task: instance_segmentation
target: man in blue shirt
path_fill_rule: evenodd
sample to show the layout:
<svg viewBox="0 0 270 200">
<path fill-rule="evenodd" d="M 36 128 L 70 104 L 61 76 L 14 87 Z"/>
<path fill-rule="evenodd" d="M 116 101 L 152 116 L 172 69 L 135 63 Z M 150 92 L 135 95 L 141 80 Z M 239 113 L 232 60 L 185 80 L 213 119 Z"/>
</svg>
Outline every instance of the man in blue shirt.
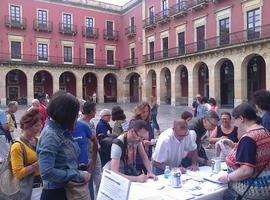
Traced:
<svg viewBox="0 0 270 200">
<path fill-rule="evenodd" d="M 73 137 L 75 141 L 77 141 L 78 144 L 80 148 L 80 153 L 78 159 L 79 165 L 79 169 L 82 170 L 87 171 L 91 173 L 94 168 L 95 168 L 96 164 L 98 145 L 96 137 L 94 133 L 92 133 L 89 122 L 93 117 L 93 112 L 88 112 L 87 108 L 88 109 L 87 103 L 86 101 L 86 106 L 82 106 L 82 114 L 75 124 L 75 126 L 73 132 Z M 94 193 L 93 188 L 92 179 L 90 179 L 89 186 L 90 195 L 92 200 L 94 199 Z M 89 154 L 91 146 L 90 145 L 92 141 L 93 146 L 92 150 L 91 159 Z"/>
</svg>

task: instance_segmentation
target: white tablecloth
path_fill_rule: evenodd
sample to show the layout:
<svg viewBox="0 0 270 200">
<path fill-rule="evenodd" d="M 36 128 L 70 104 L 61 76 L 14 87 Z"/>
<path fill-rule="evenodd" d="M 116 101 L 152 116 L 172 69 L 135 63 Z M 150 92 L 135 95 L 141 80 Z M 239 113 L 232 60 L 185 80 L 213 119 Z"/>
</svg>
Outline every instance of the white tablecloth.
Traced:
<svg viewBox="0 0 270 200">
<path fill-rule="evenodd" d="M 149 180 L 145 183 L 132 183 L 131 186 L 129 196 L 129 200 L 186 200 L 190 199 L 203 200 L 222 200 L 223 193 L 227 187 L 226 185 L 217 184 L 212 182 L 207 181 L 202 178 L 206 177 L 210 177 L 212 174 L 210 167 L 201 167 L 199 172 L 195 172 L 189 171 L 181 176 L 182 182 L 182 188 L 173 188 L 171 187 L 168 179 L 165 179 L 163 175 L 159 176 L 158 181 L 154 182 L 153 180 Z"/>
</svg>

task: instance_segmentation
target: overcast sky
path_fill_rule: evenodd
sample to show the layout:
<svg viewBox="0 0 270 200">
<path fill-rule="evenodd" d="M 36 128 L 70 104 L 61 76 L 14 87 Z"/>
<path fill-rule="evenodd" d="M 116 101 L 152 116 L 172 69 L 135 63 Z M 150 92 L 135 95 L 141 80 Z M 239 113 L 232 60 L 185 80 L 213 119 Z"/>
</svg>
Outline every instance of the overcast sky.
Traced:
<svg viewBox="0 0 270 200">
<path fill-rule="evenodd" d="M 123 5 L 129 1 L 130 0 L 97 0 L 99 1 L 113 4 L 122 6 Z"/>
</svg>

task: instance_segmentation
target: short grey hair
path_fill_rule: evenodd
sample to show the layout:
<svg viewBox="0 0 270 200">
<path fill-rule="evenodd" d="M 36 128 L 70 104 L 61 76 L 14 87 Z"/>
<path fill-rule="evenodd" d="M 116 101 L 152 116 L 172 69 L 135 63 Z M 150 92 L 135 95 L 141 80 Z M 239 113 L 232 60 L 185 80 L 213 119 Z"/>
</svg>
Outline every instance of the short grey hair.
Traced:
<svg viewBox="0 0 270 200">
<path fill-rule="evenodd" d="M 204 117 L 202 118 L 207 119 L 214 119 L 218 121 L 219 121 L 219 117 L 217 113 L 213 111 L 208 111 Z"/>
</svg>

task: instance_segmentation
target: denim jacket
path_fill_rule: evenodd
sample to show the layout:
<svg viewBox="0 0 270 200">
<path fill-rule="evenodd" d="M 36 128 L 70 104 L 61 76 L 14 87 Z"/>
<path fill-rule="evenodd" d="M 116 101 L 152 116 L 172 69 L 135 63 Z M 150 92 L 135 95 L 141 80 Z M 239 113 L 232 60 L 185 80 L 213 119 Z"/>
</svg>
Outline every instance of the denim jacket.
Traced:
<svg viewBox="0 0 270 200">
<path fill-rule="evenodd" d="M 83 172 L 78 170 L 78 164 L 77 157 L 80 151 L 78 146 L 76 142 L 74 141 L 70 132 L 61 128 L 57 123 L 50 119 L 48 119 L 44 128 L 42 131 L 41 136 L 38 143 L 37 150 L 40 171 L 44 186 L 44 189 L 55 189 L 64 187 L 68 181 L 83 182 L 84 180 L 83 176 Z"/>
</svg>

